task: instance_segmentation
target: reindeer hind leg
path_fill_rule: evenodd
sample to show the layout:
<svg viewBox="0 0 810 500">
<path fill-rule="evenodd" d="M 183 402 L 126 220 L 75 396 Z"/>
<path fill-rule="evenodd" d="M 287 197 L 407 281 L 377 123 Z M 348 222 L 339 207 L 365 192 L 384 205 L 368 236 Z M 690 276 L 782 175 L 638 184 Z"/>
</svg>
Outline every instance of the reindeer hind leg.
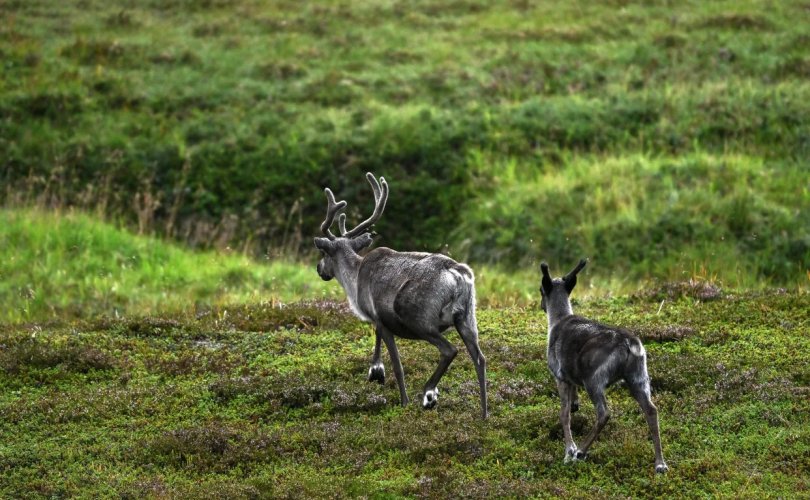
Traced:
<svg viewBox="0 0 810 500">
<path fill-rule="evenodd" d="M 657 407 L 652 403 L 649 382 L 648 378 L 643 380 L 630 386 L 630 392 L 639 404 L 647 422 L 650 432 L 654 447 L 655 459 L 655 471 L 658 473 L 663 473 L 668 471 L 668 467 L 664 459 L 661 442 Z"/>
<path fill-rule="evenodd" d="M 458 351 L 456 347 L 454 346 L 437 331 L 425 336 L 425 340 L 429 342 L 438 348 L 440 352 L 440 361 L 434 372 L 425 385 L 424 389 L 422 405 L 424 409 L 430 409 L 435 407 L 438 401 L 438 390 L 436 386 L 445 373 L 456 356 Z"/>
<path fill-rule="evenodd" d="M 486 359 L 481 350 L 478 341 L 478 334 L 477 325 L 475 320 L 474 313 L 468 312 L 471 318 L 465 318 L 457 320 L 455 325 L 466 347 L 475 367 L 479 384 L 479 393 L 483 420 L 488 417 L 487 391 L 486 382 Z"/>
<path fill-rule="evenodd" d="M 565 451 L 564 460 L 565 463 L 577 460 L 577 446 L 573 439 L 570 427 L 571 404 L 576 390 L 575 386 L 557 378 L 557 387 L 561 402 L 560 421 L 563 433 Z"/>
</svg>

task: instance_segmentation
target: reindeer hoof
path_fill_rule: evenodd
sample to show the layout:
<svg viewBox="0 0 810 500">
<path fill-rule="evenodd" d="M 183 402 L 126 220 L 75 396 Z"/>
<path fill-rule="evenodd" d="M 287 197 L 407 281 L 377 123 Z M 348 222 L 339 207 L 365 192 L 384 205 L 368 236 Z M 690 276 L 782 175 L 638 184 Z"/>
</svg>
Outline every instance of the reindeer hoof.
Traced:
<svg viewBox="0 0 810 500">
<path fill-rule="evenodd" d="M 585 460 L 587 456 L 587 453 L 581 450 L 577 450 L 575 457 L 576 460 Z"/>
<path fill-rule="evenodd" d="M 369 369 L 368 376 L 368 381 L 371 382 L 377 381 L 379 384 L 383 385 L 385 381 L 385 371 L 383 363 L 373 364 Z"/>
<path fill-rule="evenodd" d="M 573 413 L 578 411 L 580 407 L 579 400 L 578 398 L 571 403 L 571 412 Z"/>
<path fill-rule="evenodd" d="M 657 464 L 655 468 L 656 473 L 662 473 L 660 474 L 666 473 L 669 469 L 666 463 L 660 463 L 662 464 Z"/>
<path fill-rule="evenodd" d="M 432 389 L 434 390 L 429 390 L 425 392 L 422 403 L 423 409 L 432 409 L 437 405 L 438 401 L 438 389 Z"/>
<path fill-rule="evenodd" d="M 572 446 L 571 448 L 567 448 L 565 453 L 564 462 L 565 464 L 577 461 L 579 452 L 576 447 L 577 446 Z"/>
</svg>

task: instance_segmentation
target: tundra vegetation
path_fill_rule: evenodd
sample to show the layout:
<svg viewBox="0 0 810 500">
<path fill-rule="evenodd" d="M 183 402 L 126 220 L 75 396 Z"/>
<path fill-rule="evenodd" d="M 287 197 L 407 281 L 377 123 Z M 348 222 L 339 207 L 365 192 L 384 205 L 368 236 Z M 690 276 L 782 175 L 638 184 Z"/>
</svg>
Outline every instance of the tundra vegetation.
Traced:
<svg viewBox="0 0 810 500">
<path fill-rule="evenodd" d="M 490 418 L 481 421 L 474 367 L 467 356 L 459 356 L 442 380 L 442 404 L 427 412 L 418 405 L 400 406 L 398 388 L 390 376 L 384 386 L 366 381 L 374 329 L 354 318 L 345 302 L 312 301 L 286 305 L 259 304 L 212 308 L 204 313 L 139 316 L 5 326 L 0 334 L 0 496 L 41 498 L 119 496 L 134 498 L 175 496 L 217 498 L 345 496 L 569 496 L 786 497 L 806 496 L 810 490 L 810 336 L 810 295 L 787 291 L 725 292 L 706 297 L 702 288 L 655 289 L 620 298 L 594 298 L 574 304 L 578 314 L 635 330 L 645 345 L 669 472 L 657 475 L 651 465 L 652 447 L 640 407 L 623 386 L 608 389 L 612 417 L 585 461 L 563 464 L 558 392 L 545 362 L 547 320 L 537 306 L 479 309 L 480 344 L 488 360 Z M 424 342 L 401 342 L 399 352 L 410 380 L 426 380 L 436 367 L 436 348 Z M 570 417 L 574 439 L 581 440 L 595 421 L 594 407 L 583 397 L 579 411 Z M 580 274 L 580 286 L 587 285 L 587 272 Z"/>
<path fill-rule="evenodd" d="M 810 469 L 809 347 L 810 172 L 810 11 L 805 0 L 731 2 L 470 0 L 265 1 L 247 0 L 0 0 L 0 440 L 0 497 L 59 497 L 452 496 L 808 496 Z M 323 187 L 330 186 L 349 202 L 349 220 L 359 220 L 369 207 L 367 188 L 356 179 L 368 170 L 384 176 L 397 189 L 377 226 L 378 244 L 402 250 L 445 252 L 475 269 L 481 347 L 487 358 L 490 418 L 481 422 L 472 362 L 461 355 L 442 379 L 442 404 L 434 411 L 401 406 L 392 376 L 382 385 L 365 382 L 374 333 L 350 314 L 341 288 L 318 279 L 310 243 L 323 216 Z M 650 444 L 638 405 L 621 386 L 608 391 L 612 415 L 586 461 L 565 465 L 560 456 L 559 399 L 545 359 L 547 317 L 540 311 L 537 268 L 541 254 L 556 270 L 589 255 L 593 267 L 580 275 L 574 305 L 577 314 L 636 332 L 645 345 L 669 472 L 659 478 L 649 466 Z M 433 346 L 405 341 L 399 349 L 408 380 L 427 380 L 437 363 Z M 585 398 L 571 422 L 574 440 L 582 440 L 596 414 Z"/>
</svg>

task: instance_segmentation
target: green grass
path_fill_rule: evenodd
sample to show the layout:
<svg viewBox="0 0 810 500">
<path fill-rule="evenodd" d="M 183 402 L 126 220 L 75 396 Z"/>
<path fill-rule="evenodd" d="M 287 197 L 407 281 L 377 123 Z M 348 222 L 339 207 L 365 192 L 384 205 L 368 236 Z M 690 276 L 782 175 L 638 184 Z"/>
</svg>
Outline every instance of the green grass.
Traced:
<svg viewBox="0 0 810 500">
<path fill-rule="evenodd" d="M 494 264 L 517 272 L 543 259 L 563 262 L 586 253 L 613 271 L 613 279 L 671 278 L 685 269 L 704 267 L 727 283 L 791 286 L 804 277 L 810 261 L 810 217 L 807 179 L 810 138 L 810 52 L 806 29 L 810 14 L 803 1 L 643 2 L 454 1 L 256 2 L 252 0 L 162 1 L 4 1 L 0 26 L 0 155 L 6 204 L 78 207 L 198 246 L 239 247 L 261 257 L 268 247 L 306 254 L 324 211 L 323 187 L 328 185 L 349 201 L 349 220 L 358 220 L 370 207 L 370 193 L 361 176 L 369 169 L 391 181 L 391 199 L 378 228 L 385 245 L 404 250 L 444 249 L 475 264 Z"/>
<path fill-rule="evenodd" d="M 484 173 L 494 161 L 501 166 L 499 174 L 480 186 L 486 200 L 471 209 L 454 233 L 464 243 L 460 250 L 474 261 L 486 261 L 489 254 L 495 261 L 522 262 L 529 256 L 542 258 L 561 267 L 571 267 L 581 256 L 592 256 L 595 265 L 611 269 L 612 277 L 631 283 L 651 277 L 678 282 L 698 275 L 721 281 L 732 287 L 745 288 L 760 287 L 764 276 L 784 276 L 786 284 L 806 283 L 804 256 L 810 245 L 810 233 L 797 227 L 807 215 L 806 207 L 810 206 L 810 191 L 806 182 L 793 182 L 807 173 L 805 167 L 730 154 L 719 156 L 696 153 L 677 157 L 650 157 L 646 155 L 604 156 L 572 159 L 564 169 L 551 166 L 536 171 L 512 159 L 486 155 L 475 160 Z"/>
<path fill-rule="evenodd" d="M 54 213 L 35 210 L 5 209 L 0 211 L 0 298 L 5 307 L 0 312 L 0 323 L 28 323 L 93 318 L 98 316 L 117 317 L 155 313 L 204 313 L 213 307 L 224 304 L 280 304 L 303 300 L 343 300 L 345 294 L 336 281 L 322 282 L 315 270 L 316 260 L 304 261 L 268 255 L 260 263 L 235 251 L 195 251 L 148 236 L 139 236 L 80 212 Z M 533 270 L 519 274 L 506 272 L 496 267 L 482 266 L 476 270 L 479 302 L 484 305 L 518 305 L 540 300 Z M 601 288 L 590 293 L 604 292 Z"/>
<path fill-rule="evenodd" d="M 0 339 L 0 497 L 213 497 L 456 496 L 462 492 L 467 496 L 802 497 L 810 490 L 810 406 L 807 394 L 810 375 L 804 354 L 810 349 L 810 295 L 780 291 L 723 294 L 704 301 L 688 290 L 654 289 L 646 297 L 580 300 L 574 306 L 579 313 L 635 329 L 645 341 L 669 474 L 654 475 L 652 445 L 638 407 L 621 386 L 608 392 L 613 417 L 585 462 L 565 466 L 554 383 L 545 365 L 545 315 L 533 306 L 479 310 L 482 348 L 488 358 L 491 419 L 480 421 L 474 369 L 466 355 L 459 356 L 443 380 L 438 410 L 424 412 L 415 403 L 400 409 L 397 388 L 390 376 L 384 387 L 364 381 L 373 342 L 372 330 L 352 317 L 345 306 L 326 301 L 281 305 L 216 306 L 206 315 L 178 314 L 3 328 Z M 423 342 L 399 341 L 410 395 L 415 398 L 436 364 L 436 350 Z M 582 440 L 595 416 L 583 393 L 583 409 L 572 419 L 575 439 Z"/>
<path fill-rule="evenodd" d="M 808 367 L 810 232 L 810 77 L 809 11 L 805 1 L 569 2 L 506 0 L 311 2 L 235 0 L 0 0 L 0 356 L 0 497 L 452 497 L 810 497 Z M 480 422 L 471 362 L 461 354 L 443 381 L 438 411 L 400 408 L 391 373 L 384 387 L 365 383 L 373 332 L 351 316 L 338 284 L 319 280 L 310 243 L 324 214 L 323 186 L 349 201 L 349 221 L 368 215 L 372 194 L 361 178 L 369 170 L 388 179 L 392 190 L 376 243 L 402 250 L 443 250 L 475 268 L 482 348 L 489 361 L 491 419 Z M 608 394 L 614 416 L 586 462 L 565 466 L 554 384 L 545 365 L 545 317 L 537 307 L 537 263 L 547 259 L 561 274 L 583 255 L 592 258 L 575 293 L 577 312 L 637 331 L 646 344 L 669 474 L 654 475 L 652 449 L 640 412 L 620 387 Z M 438 359 L 431 345 L 403 340 L 400 344 L 410 395 L 415 398 Z M 586 399 L 573 431 L 582 440 L 595 416 Z"/>
<path fill-rule="evenodd" d="M 152 311 L 204 310 L 221 303 L 245 303 L 284 302 L 305 298 L 335 298 L 339 289 L 319 280 L 313 267 L 275 259 L 260 264 L 235 252 L 194 252 L 152 237 L 139 237 L 80 213 L 56 214 L 22 210 L 1 210 L 0 215 L 0 245 L 3 257 L 0 261 L 0 297 L 4 305 L 0 322 L 41 321 L 104 315 L 113 317 Z"/>
</svg>

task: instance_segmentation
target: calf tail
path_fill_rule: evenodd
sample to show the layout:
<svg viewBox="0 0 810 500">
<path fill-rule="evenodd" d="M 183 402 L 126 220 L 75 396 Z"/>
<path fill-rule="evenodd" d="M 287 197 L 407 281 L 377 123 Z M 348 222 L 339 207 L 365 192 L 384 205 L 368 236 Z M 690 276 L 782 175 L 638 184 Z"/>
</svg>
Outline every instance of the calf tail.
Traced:
<svg viewBox="0 0 810 500">
<path fill-rule="evenodd" d="M 632 337 L 626 340 L 631 355 L 627 361 L 625 369 L 625 379 L 632 385 L 640 388 L 649 395 L 650 391 L 650 379 L 647 368 L 646 352 L 640 340 L 636 338 Z"/>
</svg>

